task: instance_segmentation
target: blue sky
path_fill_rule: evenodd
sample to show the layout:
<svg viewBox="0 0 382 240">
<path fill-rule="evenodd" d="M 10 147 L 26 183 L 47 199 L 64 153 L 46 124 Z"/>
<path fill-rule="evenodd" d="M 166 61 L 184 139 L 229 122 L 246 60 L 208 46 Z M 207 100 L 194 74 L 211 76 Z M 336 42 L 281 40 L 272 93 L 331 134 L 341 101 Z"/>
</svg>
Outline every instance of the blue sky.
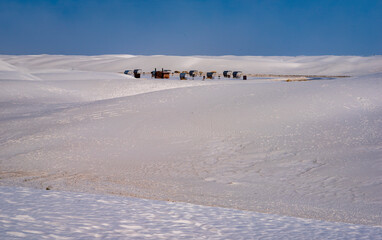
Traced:
<svg viewBox="0 0 382 240">
<path fill-rule="evenodd" d="M 82 54 L 86 55 L 107 54 L 137 54 L 150 55 L 154 54 L 183 55 L 283 55 L 289 56 L 302 55 L 382 55 L 382 0 L 210 0 L 84 0 L 79 1 L 69 0 L 28 0 L 0 0 L 0 54 Z"/>
</svg>

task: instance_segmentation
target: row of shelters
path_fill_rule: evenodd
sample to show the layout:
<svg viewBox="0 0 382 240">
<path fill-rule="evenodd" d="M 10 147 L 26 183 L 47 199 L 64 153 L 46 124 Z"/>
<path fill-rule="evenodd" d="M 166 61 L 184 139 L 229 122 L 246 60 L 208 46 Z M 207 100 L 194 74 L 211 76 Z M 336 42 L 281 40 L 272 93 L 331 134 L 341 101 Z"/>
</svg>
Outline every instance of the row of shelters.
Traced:
<svg viewBox="0 0 382 240">
<path fill-rule="evenodd" d="M 201 72 L 197 70 L 183 71 L 181 72 L 177 71 L 173 72 L 170 70 L 166 70 L 162 68 L 161 70 L 157 70 L 155 67 L 155 70 L 151 72 L 151 78 L 169 79 L 171 74 L 178 73 L 181 80 L 186 80 L 188 76 L 189 77 L 193 77 L 192 78 L 203 75 L 203 72 Z M 242 71 L 237 71 L 225 70 L 227 71 L 223 71 L 223 76 L 226 78 L 239 78 L 243 77 L 244 81 L 246 78 L 245 74 L 244 77 Z M 140 78 L 142 74 L 142 69 L 135 69 L 133 70 L 126 70 L 125 69 L 124 74 L 130 75 L 134 75 L 135 78 Z M 208 79 L 213 79 L 218 75 L 216 71 L 209 71 L 211 72 L 207 72 L 203 78 L 205 77 Z"/>
<path fill-rule="evenodd" d="M 226 78 L 241 78 L 243 76 L 242 71 L 235 71 L 227 70 L 223 72 L 223 76 Z M 219 76 L 220 77 L 216 71 L 211 71 L 206 73 L 206 78 L 209 79 L 213 79 L 217 76 Z M 191 73 L 190 76 L 192 76 Z M 246 79 L 246 76 L 245 77 Z"/>
</svg>

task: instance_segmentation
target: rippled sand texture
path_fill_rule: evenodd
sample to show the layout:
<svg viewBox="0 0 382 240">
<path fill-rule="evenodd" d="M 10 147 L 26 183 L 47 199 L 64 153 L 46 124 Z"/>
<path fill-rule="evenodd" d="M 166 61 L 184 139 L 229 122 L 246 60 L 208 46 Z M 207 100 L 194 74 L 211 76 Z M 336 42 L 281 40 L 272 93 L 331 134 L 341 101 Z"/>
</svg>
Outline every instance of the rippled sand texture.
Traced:
<svg viewBox="0 0 382 240">
<path fill-rule="evenodd" d="M 110 196 L 47 191 L 18 188 L 0 187 L 0 206 L 4 207 L 0 215 L 0 236 L 7 239 L 40 239 L 44 238 L 65 239 L 121 238 L 136 239 L 223 239 L 286 239 L 381 239 L 382 233 L 381 227 L 328 222 L 317 220 L 305 219 L 258 213 L 221 208 L 209 207 L 180 203 L 176 203 Z"/>
</svg>

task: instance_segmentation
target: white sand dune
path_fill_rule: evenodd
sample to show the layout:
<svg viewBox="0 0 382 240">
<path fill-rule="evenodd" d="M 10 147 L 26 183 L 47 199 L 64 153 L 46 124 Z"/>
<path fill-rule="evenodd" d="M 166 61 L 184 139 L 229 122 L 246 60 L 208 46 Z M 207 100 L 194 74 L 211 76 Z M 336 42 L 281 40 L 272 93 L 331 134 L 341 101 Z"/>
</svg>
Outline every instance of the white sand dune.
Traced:
<svg viewBox="0 0 382 240">
<path fill-rule="evenodd" d="M 145 71 L 151 71 L 155 68 L 162 68 L 176 70 L 186 70 L 197 69 L 205 72 L 208 71 L 240 70 L 248 73 L 257 74 L 300 74 L 331 75 L 361 75 L 382 72 L 382 56 L 360 57 L 362 56 L 308 56 L 286 57 L 246 56 L 164 56 L 160 55 L 156 56 L 112 55 L 90 56 L 41 55 L 15 56 L 10 56 L 4 55 L 0 57 L 8 63 L 18 67 L 28 68 L 33 70 L 38 69 L 59 69 L 93 71 L 120 72 L 126 69 L 142 68 Z"/>
<path fill-rule="evenodd" d="M 375 239 L 382 239 L 382 227 L 347 224 L 296 218 L 228 209 L 209 207 L 180 203 L 176 203 L 111 196 L 35 190 L 22 188 L 0 187 L 0 205 L 2 209 L 0 216 L 0 236 L 5 239 L 41 239 L 45 238 L 54 239 L 92 239 L 96 238 L 105 239 Z"/>
<path fill-rule="evenodd" d="M 335 56 L 299 57 L 248 57 L 226 56 L 218 57 L 196 56 L 191 57 L 114 55 L 94 56 L 56 56 L 52 55 L 18 56 L 2 55 L 0 59 L 0 185 L 6 185 L 120 195 L 161 200 L 167 200 L 307 218 L 361 224 L 382 225 L 382 97 L 382 57 Z M 136 79 L 117 73 L 130 68 L 140 68 L 150 72 L 155 67 L 177 70 L 192 69 L 221 71 L 228 68 L 242 70 L 248 73 L 330 75 L 350 75 L 354 77 L 301 82 L 285 82 L 260 79 L 238 80 L 180 81 L 175 79 L 163 80 L 146 78 Z"/>
</svg>

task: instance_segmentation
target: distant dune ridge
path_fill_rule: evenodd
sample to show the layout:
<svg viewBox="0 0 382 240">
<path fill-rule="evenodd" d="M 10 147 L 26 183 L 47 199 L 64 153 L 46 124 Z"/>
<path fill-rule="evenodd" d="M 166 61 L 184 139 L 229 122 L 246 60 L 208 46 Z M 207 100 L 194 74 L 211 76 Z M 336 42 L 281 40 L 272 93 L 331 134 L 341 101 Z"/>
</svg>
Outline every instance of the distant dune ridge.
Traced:
<svg viewBox="0 0 382 240">
<path fill-rule="evenodd" d="M 0 185 L 17 186 L 56 190 L 118 195 L 159 200 L 182 202 L 298 217 L 378 226 L 382 225 L 382 96 L 382 56 L 299 56 L 295 57 L 229 56 L 152 56 L 117 55 L 81 56 L 50 55 L 0 55 Z M 289 82 L 254 77 L 247 80 L 217 79 L 204 81 L 200 79 L 181 81 L 176 76 L 169 79 L 152 79 L 148 74 L 139 80 L 121 73 L 125 70 L 139 68 L 146 72 L 161 68 L 181 71 L 194 69 L 204 71 L 240 70 L 248 74 L 317 75 L 345 75 L 351 77 L 317 81 Z"/>
<path fill-rule="evenodd" d="M 382 71 L 382 56 L 371 56 L 367 57 L 355 56 L 303 56 L 289 57 L 267 56 L 165 56 L 157 55 L 153 56 L 127 55 L 74 56 L 56 55 L 4 56 L 0 57 L 12 65 L 34 69 L 67 69 L 92 71 L 120 72 L 124 69 L 129 69 L 140 68 L 146 71 L 152 71 L 155 67 L 176 70 L 188 70 L 197 69 L 205 72 L 210 71 L 238 70 L 254 74 L 304 74 L 327 75 L 356 75 L 369 74 Z M 5 67 L 3 63 L 1 67 Z"/>
</svg>

